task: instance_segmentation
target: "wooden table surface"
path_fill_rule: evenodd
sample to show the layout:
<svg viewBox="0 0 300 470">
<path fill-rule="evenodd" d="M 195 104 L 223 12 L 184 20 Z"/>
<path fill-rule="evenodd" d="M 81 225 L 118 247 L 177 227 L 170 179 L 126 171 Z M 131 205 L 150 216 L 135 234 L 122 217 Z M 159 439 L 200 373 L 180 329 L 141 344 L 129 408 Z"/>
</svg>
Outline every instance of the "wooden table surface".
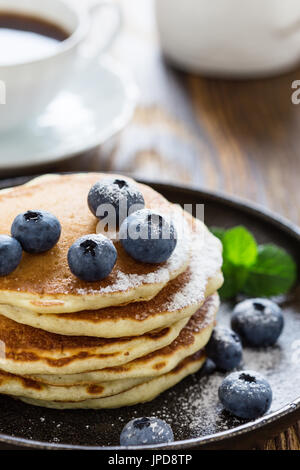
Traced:
<svg viewBox="0 0 300 470">
<path fill-rule="evenodd" d="M 176 71 L 167 65 L 162 59 L 156 34 L 152 0 L 119 0 L 124 10 L 124 29 L 113 49 L 113 55 L 131 69 L 140 90 L 139 104 L 133 120 L 119 137 L 110 142 L 100 150 L 76 159 L 66 164 L 57 166 L 52 170 L 104 170 L 130 172 L 137 176 L 195 185 L 200 188 L 222 191 L 249 199 L 267 207 L 300 225 L 300 107 L 291 103 L 292 81 L 300 78 L 300 69 L 276 78 L 252 81 L 238 81 L 209 79 Z M 261 449 L 300 449 L 300 422 L 274 439 L 266 442 Z"/>
</svg>

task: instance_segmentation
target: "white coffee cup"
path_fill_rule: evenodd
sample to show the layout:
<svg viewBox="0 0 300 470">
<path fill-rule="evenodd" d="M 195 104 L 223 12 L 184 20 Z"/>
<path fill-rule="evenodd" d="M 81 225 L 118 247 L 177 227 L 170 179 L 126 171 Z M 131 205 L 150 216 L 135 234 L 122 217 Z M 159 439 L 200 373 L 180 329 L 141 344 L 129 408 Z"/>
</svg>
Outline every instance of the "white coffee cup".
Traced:
<svg viewBox="0 0 300 470">
<path fill-rule="evenodd" d="M 291 67 L 300 60 L 300 0 L 156 0 L 156 14 L 158 30 L 163 51 L 169 60 L 183 69 L 212 75 L 231 76 L 249 76 L 266 75 L 278 73 Z"/>
<path fill-rule="evenodd" d="M 50 102 L 61 89 L 64 83 L 73 73 L 79 56 L 90 36 L 93 16 L 101 8 L 113 8 L 116 18 L 114 24 L 105 44 L 98 47 L 94 53 L 95 57 L 110 45 L 120 28 L 121 18 L 119 9 L 117 5 L 108 1 L 98 1 L 89 8 L 84 8 L 64 0 L 0 0 L 0 12 L 15 12 L 45 19 L 61 27 L 69 33 L 69 37 L 65 40 L 57 43 L 57 47 L 49 55 L 31 61 L 6 65 L 1 65 L 1 52 L 0 56 L 0 131 L 6 131 L 11 130 L 27 122 L 43 111 Z"/>
</svg>

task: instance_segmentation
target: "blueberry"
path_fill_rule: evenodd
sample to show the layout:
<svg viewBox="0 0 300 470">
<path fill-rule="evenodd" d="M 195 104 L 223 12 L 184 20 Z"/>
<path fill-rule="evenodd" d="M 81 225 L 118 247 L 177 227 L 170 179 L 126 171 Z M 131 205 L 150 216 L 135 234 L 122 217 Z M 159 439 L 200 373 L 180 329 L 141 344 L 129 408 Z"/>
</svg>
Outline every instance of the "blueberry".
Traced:
<svg viewBox="0 0 300 470">
<path fill-rule="evenodd" d="M 89 282 L 100 281 L 107 277 L 111 272 L 116 262 L 117 256 L 117 252 L 113 243 L 106 237 L 100 234 L 96 235 L 92 234 L 79 238 L 70 248 L 68 252 L 68 262 L 71 272 L 80 279 Z"/>
<path fill-rule="evenodd" d="M 159 263 L 164 262 L 172 255 L 177 243 L 177 235 L 176 230 L 172 222 L 169 224 L 163 216 L 148 209 L 144 209 L 131 214 L 122 224 L 119 233 L 119 237 L 123 247 L 128 254 L 133 258 L 138 261 L 146 263 Z"/>
<path fill-rule="evenodd" d="M 171 442 L 174 440 L 173 432 L 170 426 L 164 421 L 160 419 L 152 417 L 143 417 L 134 419 L 127 423 L 123 429 L 120 436 L 120 444 L 123 446 L 133 446 L 157 444 Z"/>
<path fill-rule="evenodd" d="M 259 373 L 249 370 L 245 370 L 245 371 L 233 372 L 224 379 L 218 391 L 219 398 L 225 409 L 232 413 L 235 416 L 246 419 L 254 419 L 259 417 L 266 413 L 270 407 L 272 400 L 272 390 L 267 380 Z"/>
<path fill-rule="evenodd" d="M 249 299 L 237 304 L 233 312 L 231 323 L 233 330 L 237 332 L 245 343 L 251 346 L 258 347 L 264 347 L 273 345 L 276 341 L 283 330 L 284 320 L 281 309 L 277 304 L 269 300 L 256 298 L 257 299 Z"/>
<path fill-rule="evenodd" d="M 34 211 L 30 210 L 21 214 L 20 214 L 14 219 L 11 230 L 12 236 L 18 240 L 25 252 L 32 253 L 42 253 L 51 249 L 58 242 L 61 232 L 61 224 L 55 216 L 48 212 L 40 210 Z"/>
<path fill-rule="evenodd" d="M 216 371 L 216 364 L 210 359 L 206 359 L 206 360 L 200 371 L 200 376 L 203 377 L 211 375 Z"/>
<path fill-rule="evenodd" d="M 242 359 L 242 346 L 238 335 L 228 328 L 218 326 L 214 329 L 210 339 L 206 347 L 206 353 L 209 358 L 214 362 L 219 369 L 226 370 L 231 370 L 238 366 Z"/>
<path fill-rule="evenodd" d="M 19 242 L 15 239 L 9 236 L 5 235 L 0 235 L 0 276 L 5 276 L 9 274 L 15 270 L 21 262 L 22 254 L 22 248 Z"/>
<path fill-rule="evenodd" d="M 90 190 L 88 196 L 88 205 L 92 213 L 101 220 L 105 217 L 108 217 L 108 221 L 114 222 L 114 215 L 115 217 L 115 225 L 120 225 L 127 216 L 136 210 L 144 208 L 145 204 L 144 198 L 142 194 L 134 184 L 124 179 L 114 178 L 110 178 L 97 182 Z M 112 208 L 114 213 L 108 212 Z"/>
</svg>

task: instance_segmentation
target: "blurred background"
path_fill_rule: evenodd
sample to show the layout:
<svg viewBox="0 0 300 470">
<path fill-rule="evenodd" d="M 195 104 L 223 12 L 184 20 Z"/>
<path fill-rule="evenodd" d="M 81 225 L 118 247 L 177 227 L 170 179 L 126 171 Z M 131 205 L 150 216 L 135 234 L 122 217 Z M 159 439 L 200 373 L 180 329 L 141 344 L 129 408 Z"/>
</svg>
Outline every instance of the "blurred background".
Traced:
<svg viewBox="0 0 300 470">
<path fill-rule="evenodd" d="M 296 67 L 293 71 L 270 78 L 246 79 L 239 80 L 233 79 L 207 78 L 198 74 L 180 71 L 167 63 L 162 55 L 156 25 L 153 0 L 115 0 L 121 5 L 123 12 L 123 28 L 111 50 L 111 55 L 131 71 L 139 90 L 138 103 L 132 120 L 120 135 L 92 154 L 60 166 L 56 165 L 54 169 L 89 169 L 128 172 L 142 178 L 157 179 L 178 183 L 191 184 L 212 190 L 219 190 L 256 201 L 299 223 L 300 194 L 298 190 L 298 179 L 300 171 L 300 108 L 291 102 L 292 82 L 300 77 L 300 69 Z"/>
<path fill-rule="evenodd" d="M 212 190 L 219 190 L 256 201 L 295 221 L 300 223 L 298 180 L 300 165 L 300 107 L 292 103 L 292 83 L 300 77 L 300 69 L 295 64 L 292 71 L 276 74 L 270 78 L 232 79 L 206 78 L 205 74 L 182 71 L 172 65 L 165 59 L 161 49 L 157 28 L 154 0 L 113 0 L 122 7 L 123 19 L 121 31 L 109 52 L 111 56 L 129 71 L 137 85 L 138 91 L 137 105 L 132 119 L 121 133 L 95 150 L 83 153 L 77 158 L 50 165 L 2 171 L 3 177 L 44 171 L 101 170 L 127 172 L 139 177 L 193 185 Z M 104 35 L 100 25 L 95 24 L 95 37 Z M 214 36 L 223 34 L 211 24 Z M 253 53 L 259 54 L 258 44 L 253 44 Z M 78 0 L 82 4 L 89 4 L 89 0 Z M 173 17 L 170 9 L 169 21 L 172 25 Z M 98 102 L 99 114 L 103 110 Z"/>
<path fill-rule="evenodd" d="M 298 189 L 298 178 L 300 167 L 300 109 L 291 100 L 293 81 L 300 77 L 300 70 L 294 64 L 292 72 L 276 74 L 271 78 L 231 79 L 207 78 L 202 74 L 184 71 L 169 64 L 162 54 L 155 16 L 154 0 L 113 0 L 122 7 L 123 17 L 122 29 L 110 51 L 110 55 L 127 69 L 133 77 L 139 90 L 137 106 L 132 119 L 120 134 L 95 150 L 83 153 L 77 158 L 46 166 L 47 171 L 99 170 L 116 171 L 131 173 L 139 177 L 192 185 L 212 190 L 219 190 L 256 201 L 299 223 L 300 219 L 299 209 L 300 195 Z M 40 164 L 34 167 L 2 172 L 3 176 L 45 171 L 44 165 Z M 94 35 L 102 36 L 101 26 L 96 25 Z M 221 35 L 218 51 L 222 42 L 222 31 L 215 29 L 214 36 Z M 259 47 L 253 43 L 253 53 L 259 54 Z M 168 9 L 169 23 L 173 21 L 172 10 Z M 101 114 L 101 101 L 98 105 Z M 81 4 L 90 2 L 81 0 Z M 180 29 L 174 32 L 178 36 Z"/>
</svg>

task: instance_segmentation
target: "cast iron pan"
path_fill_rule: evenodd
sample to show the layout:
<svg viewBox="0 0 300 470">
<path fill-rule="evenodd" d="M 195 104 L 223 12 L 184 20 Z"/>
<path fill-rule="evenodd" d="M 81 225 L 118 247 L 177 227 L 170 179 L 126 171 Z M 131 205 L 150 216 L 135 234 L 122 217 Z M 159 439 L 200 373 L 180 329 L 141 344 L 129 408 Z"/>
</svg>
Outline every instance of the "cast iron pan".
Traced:
<svg viewBox="0 0 300 470">
<path fill-rule="evenodd" d="M 150 403 L 115 410 L 93 411 L 59 411 L 30 406 L 4 396 L 0 396 L 0 448 L 35 448 L 39 449 L 84 448 L 119 450 L 119 435 L 125 423 L 134 417 L 143 416 L 156 416 L 165 419 L 172 426 L 176 441 L 170 445 L 158 446 L 156 448 L 183 449 L 195 448 L 206 449 L 247 449 L 277 434 L 300 419 L 300 289 L 296 287 L 288 297 L 280 300 L 284 309 L 285 319 L 285 329 L 277 345 L 271 348 L 260 350 L 244 349 L 244 367 L 262 372 L 269 380 L 273 389 L 273 404 L 269 413 L 256 421 L 248 422 L 234 418 L 224 411 L 218 401 L 217 390 L 224 375 L 220 373 L 206 375 L 201 372 L 188 378 Z M 273 242 L 283 247 L 293 255 L 300 267 L 300 230 L 288 222 L 250 204 L 221 195 L 165 184 L 146 182 L 170 200 L 182 204 L 187 203 L 191 204 L 200 203 L 205 204 L 205 221 L 208 226 L 213 225 L 227 227 L 243 224 L 253 232 L 259 242 Z M 227 303 L 222 305 L 218 318 L 221 323 L 228 323 L 232 304 Z M 30 177 L 1 181 L 0 188 L 21 184 L 30 179 Z"/>
</svg>

